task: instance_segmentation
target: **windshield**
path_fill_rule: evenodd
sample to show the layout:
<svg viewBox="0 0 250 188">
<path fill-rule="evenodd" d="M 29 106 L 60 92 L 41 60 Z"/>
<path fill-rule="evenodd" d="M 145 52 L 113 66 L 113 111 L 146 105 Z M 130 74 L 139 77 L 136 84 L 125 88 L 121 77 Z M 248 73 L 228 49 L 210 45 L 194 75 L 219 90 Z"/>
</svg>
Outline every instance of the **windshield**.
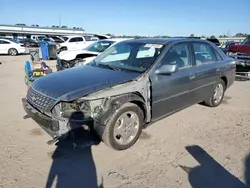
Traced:
<svg viewBox="0 0 250 188">
<path fill-rule="evenodd" d="M 100 53 L 104 51 L 115 42 L 113 41 L 99 41 L 97 42 L 96 42 L 87 47 L 86 50 L 93 52 L 97 52 Z"/>
<path fill-rule="evenodd" d="M 249 36 L 241 43 L 244 44 L 250 44 L 250 36 Z"/>
<path fill-rule="evenodd" d="M 130 71 L 143 72 L 147 70 L 155 61 L 162 51 L 165 45 L 161 44 L 152 44 L 146 43 L 130 42 L 120 42 L 111 47 L 105 51 L 95 58 L 95 59 L 91 64 L 94 66 L 105 66 L 112 69 L 125 70 Z"/>
</svg>

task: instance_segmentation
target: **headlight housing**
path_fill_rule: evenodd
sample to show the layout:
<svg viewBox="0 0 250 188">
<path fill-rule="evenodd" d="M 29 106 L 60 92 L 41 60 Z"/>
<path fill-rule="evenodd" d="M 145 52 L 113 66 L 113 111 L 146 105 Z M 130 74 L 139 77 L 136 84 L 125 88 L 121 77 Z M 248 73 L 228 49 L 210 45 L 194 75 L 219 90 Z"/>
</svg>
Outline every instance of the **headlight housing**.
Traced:
<svg viewBox="0 0 250 188">
<path fill-rule="evenodd" d="M 105 99 L 87 100 L 78 100 L 70 102 L 61 102 L 59 103 L 53 108 L 52 113 L 60 117 L 65 118 L 75 118 L 79 119 L 80 117 L 83 118 L 88 118 L 92 117 L 93 118 L 97 116 L 102 112 L 107 110 L 108 108 L 108 104 L 109 98 L 103 98 Z"/>
<path fill-rule="evenodd" d="M 77 67 L 85 65 L 85 61 L 87 61 L 83 59 L 81 60 L 75 60 L 75 63 L 73 67 Z"/>
<path fill-rule="evenodd" d="M 90 109 L 88 101 L 75 101 L 71 102 L 61 102 L 59 103 L 53 108 L 52 113 L 60 117 L 67 118 L 73 118 L 73 117 L 82 115 L 82 118 L 87 118 L 91 116 L 91 109 Z"/>
</svg>

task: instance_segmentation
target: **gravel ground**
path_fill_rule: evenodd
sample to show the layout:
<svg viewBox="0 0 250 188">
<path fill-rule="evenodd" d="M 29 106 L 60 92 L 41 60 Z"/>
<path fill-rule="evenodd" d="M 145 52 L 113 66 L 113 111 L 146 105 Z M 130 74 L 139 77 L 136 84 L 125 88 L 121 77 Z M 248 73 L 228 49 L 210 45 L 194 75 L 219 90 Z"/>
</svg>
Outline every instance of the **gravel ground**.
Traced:
<svg viewBox="0 0 250 188">
<path fill-rule="evenodd" d="M 62 145 L 47 145 L 46 143 L 50 138 L 37 124 L 30 119 L 24 119 L 25 113 L 22 108 L 21 98 L 25 96 L 27 89 L 24 83 L 24 65 L 29 56 L 24 55 L 15 57 L 5 56 L 0 56 L 0 100 L 1 111 L 0 116 L 0 188 L 40 188 L 44 187 L 71 188 L 90 188 L 94 187 L 117 188 L 154 187 L 165 188 L 205 188 L 210 187 L 215 188 L 246 187 L 250 186 L 248 179 L 250 175 L 249 137 L 250 107 L 250 101 L 247 93 L 250 93 L 250 82 L 236 81 L 232 87 L 227 91 L 223 102 L 218 108 L 211 108 L 200 105 L 195 105 L 158 122 L 144 130 L 138 142 L 131 148 L 125 151 L 114 151 L 101 143 L 90 146 L 91 142 L 86 133 L 82 133 L 85 139 L 78 139 L 78 146 L 74 149 L 70 142 Z M 49 64 L 54 68 L 56 62 L 50 60 Z"/>
</svg>

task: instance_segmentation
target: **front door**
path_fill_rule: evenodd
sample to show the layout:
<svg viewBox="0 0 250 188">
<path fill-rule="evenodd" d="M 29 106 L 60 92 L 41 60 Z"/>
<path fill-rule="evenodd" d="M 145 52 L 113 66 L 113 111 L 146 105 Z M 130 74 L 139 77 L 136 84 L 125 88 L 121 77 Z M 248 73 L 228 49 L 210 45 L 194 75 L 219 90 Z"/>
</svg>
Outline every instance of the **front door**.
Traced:
<svg viewBox="0 0 250 188">
<path fill-rule="evenodd" d="M 162 60 L 161 65 L 168 64 L 177 64 L 179 68 L 177 72 L 170 75 L 160 75 L 154 74 L 150 77 L 152 88 L 152 119 L 155 120 L 163 117 L 188 106 L 191 105 L 190 100 L 191 95 L 190 92 L 190 72 L 192 72 L 192 62 L 190 44 L 188 43 L 179 43 L 174 45 Z"/>
</svg>

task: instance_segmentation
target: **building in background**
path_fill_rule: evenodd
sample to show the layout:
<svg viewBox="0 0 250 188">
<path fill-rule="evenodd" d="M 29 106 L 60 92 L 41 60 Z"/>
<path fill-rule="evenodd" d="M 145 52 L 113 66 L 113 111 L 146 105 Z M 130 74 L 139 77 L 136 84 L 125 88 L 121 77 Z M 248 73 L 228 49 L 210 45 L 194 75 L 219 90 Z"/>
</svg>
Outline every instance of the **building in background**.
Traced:
<svg viewBox="0 0 250 188">
<path fill-rule="evenodd" d="M 91 34 L 85 33 L 85 30 L 81 29 L 71 29 L 65 28 L 45 27 L 28 26 L 16 25 L 0 25 L 0 37 L 15 38 L 30 38 L 31 35 L 40 35 L 55 36 L 74 35 L 92 36 Z"/>
</svg>

